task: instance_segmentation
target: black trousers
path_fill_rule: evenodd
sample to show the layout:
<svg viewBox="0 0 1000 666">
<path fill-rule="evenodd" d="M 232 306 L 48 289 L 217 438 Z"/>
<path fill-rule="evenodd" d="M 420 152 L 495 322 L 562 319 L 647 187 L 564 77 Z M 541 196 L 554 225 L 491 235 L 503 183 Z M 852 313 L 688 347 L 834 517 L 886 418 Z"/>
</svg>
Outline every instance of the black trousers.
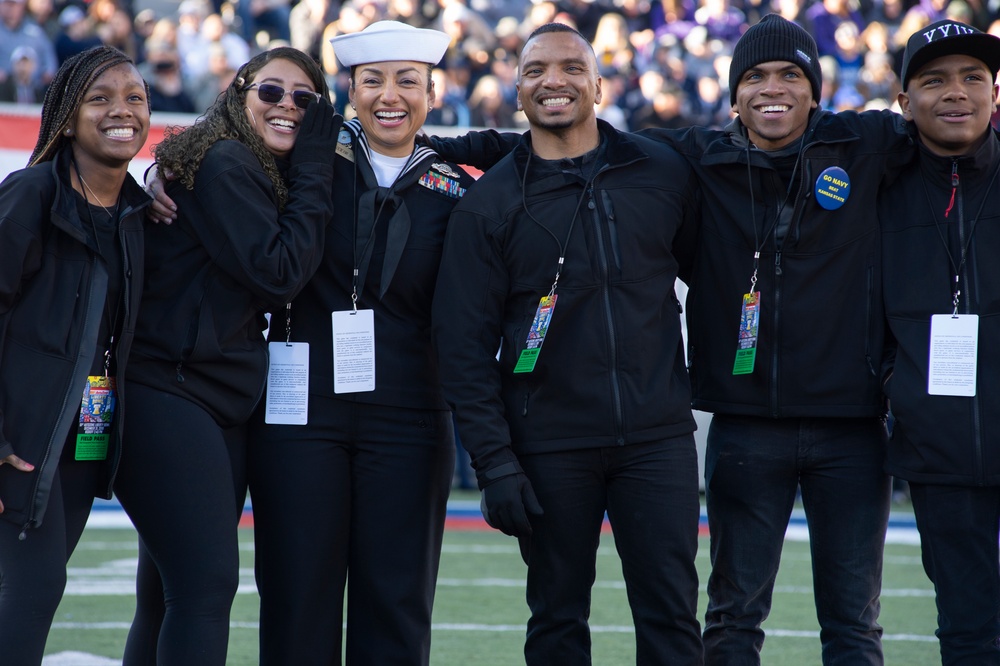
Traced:
<svg viewBox="0 0 1000 666">
<path fill-rule="evenodd" d="M 124 665 L 189 664 L 225 666 L 228 644 L 230 611 L 239 583 L 238 521 L 246 495 L 245 470 L 245 428 L 221 429 L 206 411 L 188 400 L 133 383 L 130 388 L 122 459 L 114 490 L 140 535 L 140 555 L 137 588 L 137 609 L 126 647 Z"/>
<path fill-rule="evenodd" d="M 545 513 L 532 519 L 533 535 L 520 544 L 528 565 L 527 600 L 531 612 L 524 651 L 528 666 L 587 666 L 591 664 L 589 624 L 591 591 L 596 575 L 596 561 L 602 524 L 606 512 L 614 534 L 636 632 L 637 664 L 669 666 L 699 666 L 704 658 L 697 616 L 698 582 L 695 561 L 698 544 L 699 500 L 697 455 L 692 434 L 666 440 L 633 445 L 519 456 L 520 462 Z"/>
<path fill-rule="evenodd" d="M 254 518 L 257 587 L 261 596 L 260 641 L 262 666 L 311 663 L 341 664 L 345 585 L 349 591 L 347 602 L 346 661 L 350 666 L 429 663 L 431 615 L 447 503 L 454 467 L 455 453 L 451 413 L 381 406 L 312 395 L 307 426 L 266 426 L 261 422 L 253 424 L 248 467 Z"/>
<path fill-rule="evenodd" d="M 56 473 L 42 526 L 27 531 L 24 541 L 19 539 L 22 527 L 6 520 L 0 520 L 0 647 L 0 662 L 7 666 L 35 666 L 41 662 L 49 630 L 66 585 L 66 566 L 84 530 L 101 474 L 101 462 L 74 461 L 72 447 L 68 442 Z M 42 461 L 28 460 L 37 465 Z"/>
<path fill-rule="evenodd" d="M 922 562 L 926 573 L 935 586 L 941 659 L 945 666 L 984 666 L 1000 664 L 1000 559 L 1000 486 L 972 487 L 933 485 L 911 482 L 910 487 L 914 512 L 921 538 Z"/>
</svg>

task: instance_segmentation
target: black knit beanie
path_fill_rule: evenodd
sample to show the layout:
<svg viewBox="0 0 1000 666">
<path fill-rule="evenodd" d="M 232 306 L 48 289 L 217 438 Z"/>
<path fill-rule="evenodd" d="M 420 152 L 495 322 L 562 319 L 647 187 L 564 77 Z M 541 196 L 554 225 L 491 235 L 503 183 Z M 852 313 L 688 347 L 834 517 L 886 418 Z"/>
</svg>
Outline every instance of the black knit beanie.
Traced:
<svg viewBox="0 0 1000 666">
<path fill-rule="evenodd" d="M 811 83 L 814 101 L 820 102 L 822 77 L 816 42 L 811 35 L 798 25 L 783 18 L 776 14 L 768 14 L 757 23 L 749 28 L 736 43 L 730 67 L 729 75 L 731 104 L 735 106 L 737 87 L 739 82 L 746 71 L 762 63 L 774 61 L 785 61 L 794 63 L 801 68 Z"/>
</svg>

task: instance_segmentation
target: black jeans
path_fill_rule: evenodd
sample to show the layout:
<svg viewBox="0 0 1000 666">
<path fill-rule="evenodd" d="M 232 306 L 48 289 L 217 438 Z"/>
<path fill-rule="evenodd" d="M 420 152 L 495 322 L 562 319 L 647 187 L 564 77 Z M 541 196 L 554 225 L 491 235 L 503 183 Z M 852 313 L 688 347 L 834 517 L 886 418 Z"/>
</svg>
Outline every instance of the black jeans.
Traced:
<svg viewBox="0 0 1000 666">
<path fill-rule="evenodd" d="M 531 612 L 524 649 L 528 666 L 571 666 L 591 664 L 591 642 L 588 621 L 601 527 L 607 511 L 620 557 L 636 633 L 638 665 L 688 666 L 701 664 L 703 659 L 697 611 L 698 583 L 695 565 L 699 516 L 698 467 L 693 435 L 642 444 L 519 456 L 519 460 L 545 513 L 532 519 L 533 534 L 529 543 L 522 543 L 522 553 L 528 553 L 527 600 Z"/>
<path fill-rule="evenodd" d="M 930 485 L 910 482 L 913 507 L 921 540 L 923 567 L 935 586 L 942 664 L 949 666 L 984 666 L 1000 664 L 1000 549 L 997 542 L 1000 537 L 1000 487 L 969 487 Z"/>
<path fill-rule="evenodd" d="M 708 585 L 709 600 L 705 631 L 706 663 L 721 666 L 758 665 L 765 635 L 760 625 L 768 615 L 786 529 L 799 486 L 809 526 L 816 609 L 821 628 L 822 658 L 825 665 L 857 666 L 883 664 L 879 623 L 883 551 L 890 504 L 890 481 L 882 470 L 885 448 L 876 419 L 774 419 L 715 415 L 710 428 L 706 458 L 706 491 L 713 566 Z"/>
</svg>

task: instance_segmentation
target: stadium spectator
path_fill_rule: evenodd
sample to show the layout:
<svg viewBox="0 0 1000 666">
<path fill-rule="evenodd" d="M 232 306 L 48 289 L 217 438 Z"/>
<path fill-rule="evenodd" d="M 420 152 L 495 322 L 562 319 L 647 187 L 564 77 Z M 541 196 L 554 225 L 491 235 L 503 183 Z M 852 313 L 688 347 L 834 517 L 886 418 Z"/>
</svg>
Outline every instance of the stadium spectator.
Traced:
<svg viewBox="0 0 1000 666">
<path fill-rule="evenodd" d="M 142 63 L 144 47 L 135 33 L 133 23 L 126 10 L 118 8 L 114 10 L 106 21 L 96 27 L 97 35 L 105 45 L 113 46 L 126 54 L 137 63 Z"/>
<path fill-rule="evenodd" d="M 290 0 L 236 0 L 236 10 L 241 22 L 242 36 L 250 43 L 259 46 L 273 41 L 290 42 L 289 20 L 290 16 Z"/>
<path fill-rule="evenodd" d="M 433 68 L 431 75 L 434 84 L 435 94 L 432 107 L 428 113 L 426 124 L 434 126 L 457 126 L 468 127 L 470 123 L 470 115 L 464 87 L 454 85 L 447 71 L 441 68 Z"/>
<path fill-rule="evenodd" d="M 69 5 L 60 13 L 58 21 L 61 28 L 54 41 L 55 52 L 60 65 L 72 56 L 94 47 L 102 44 L 100 38 L 94 33 L 92 24 L 82 9 L 75 5 Z"/>
<path fill-rule="evenodd" d="M 167 42 L 155 41 L 147 41 L 145 46 L 147 61 L 140 66 L 150 87 L 150 98 L 153 111 L 179 113 L 194 113 L 196 109 L 194 103 L 185 88 L 185 82 L 181 72 L 181 59 L 177 49 Z"/>
<path fill-rule="evenodd" d="M 694 18 L 697 24 L 706 28 L 708 39 L 719 39 L 729 43 L 735 43 L 747 28 L 747 22 L 745 14 L 739 8 L 732 6 L 728 0 L 703 0 L 703 4 L 695 11 Z"/>
<path fill-rule="evenodd" d="M 323 32 L 326 26 L 338 17 L 340 6 L 339 0 L 300 0 L 290 11 L 289 24 L 290 40 L 291 46 L 309 54 L 318 61 L 321 56 Z"/>
<path fill-rule="evenodd" d="M 468 105 L 470 113 L 470 124 L 475 127 L 496 128 L 513 128 L 515 124 L 514 115 L 516 110 L 514 106 L 507 103 L 502 92 L 498 79 L 492 75 L 485 75 L 478 80 L 468 100 Z"/>
<path fill-rule="evenodd" d="M 861 13 L 852 7 L 851 0 L 819 0 L 805 11 L 805 23 L 816 42 L 818 52 L 820 56 L 836 55 L 836 41 L 835 34 L 838 27 L 845 22 L 853 22 L 860 32 L 867 26 Z"/>
<path fill-rule="evenodd" d="M 36 71 L 38 67 L 38 60 L 37 55 L 31 47 L 22 46 L 16 48 L 11 56 L 11 75 L 4 80 L 0 82 L 0 102 L 8 102 L 22 104 L 42 104 L 46 87 L 37 82 Z"/>
<path fill-rule="evenodd" d="M 232 67 L 224 47 L 217 42 L 209 46 L 207 53 L 207 70 L 193 84 L 193 100 L 197 113 L 201 113 L 210 108 L 216 101 L 219 95 L 227 89 L 236 76 L 237 70 Z"/>
<path fill-rule="evenodd" d="M 41 664 L 48 632 L 66 586 L 66 565 L 83 532 L 95 495 L 108 498 L 120 460 L 126 368 L 143 285 L 143 213 L 150 199 L 128 173 L 129 163 L 146 142 L 150 114 L 145 85 L 134 65 L 115 49 L 100 46 L 70 58 L 57 72 L 43 102 L 39 134 L 28 168 L 10 174 L 0 185 L 0 457 L 0 639 L 3 664 L 24 666 Z"/>
<path fill-rule="evenodd" d="M 198 78 L 206 69 L 205 57 L 207 50 L 207 40 L 202 31 L 203 22 L 208 15 L 211 9 L 207 0 L 183 0 L 178 7 L 177 12 L 176 47 L 182 61 L 184 76 L 194 79 Z M 245 58 L 234 64 L 237 68 L 248 60 Z"/>
<path fill-rule="evenodd" d="M 28 17 L 43 29 L 50 40 L 54 42 L 56 36 L 60 31 L 59 16 L 59 12 L 56 7 L 53 0 L 27 0 L 27 7 Z M 69 6 L 61 3 L 59 7 Z"/>
<path fill-rule="evenodd" d="M 58 67 L 58 62 L 53 44 L 43 29 L 26 16 L 26 0 L 0 0 L 0 81 L 10 75 L 11 57 L 15 49 L 20 46 L 27 46 L 32 48 L 38 56 L 38 68 L 35 75 L 35 83 L 46 85 L 51 81 Z"/>
<path fill-rule="evenodd" d="M 209 57 L 214 47 L 219 47 L 226 56 L 230 70 L 236 71 L 250 56 L 250 49 L 248 44 L 240 37 L 230 32 L 228 26 L 220 14 L 213 13 L 206 16 L 201 24 L 201 40 L 197 44 L 193 57 L 185 58 L 185 75 L 192 80 L 203 74 L 209 69 L 208 64 Z M 193 68 L 189 66 L 192 60 L 197 61 L 199 65 Z"/>
</svg>

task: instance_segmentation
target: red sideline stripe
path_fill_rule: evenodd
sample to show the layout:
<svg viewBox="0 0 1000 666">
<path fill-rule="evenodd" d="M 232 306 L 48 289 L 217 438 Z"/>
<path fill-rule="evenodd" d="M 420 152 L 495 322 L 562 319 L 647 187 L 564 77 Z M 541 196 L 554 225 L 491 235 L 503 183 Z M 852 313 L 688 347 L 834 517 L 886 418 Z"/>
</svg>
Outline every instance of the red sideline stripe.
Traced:
<svg viewBox="0 0 1000 666">
<path fill-rule="evenodd" d="M 484 519 L 473 517 L 454 517 L 445 519 L 445 530 L 456 531 L 488 531 L 494 529 L 487 525 Z M 242 516 L 238 526 L 244 528 L 253 528 L 253 516 L 252 511 L 245 511 Z M 704 524 L 699 524 L 699 536 L 703 537 L 708 536 L 708 527 Z M 602 526 L 602 534 L 611 534 L 611 528 L 609 523 L 605 521 Z"/>
</svg>

